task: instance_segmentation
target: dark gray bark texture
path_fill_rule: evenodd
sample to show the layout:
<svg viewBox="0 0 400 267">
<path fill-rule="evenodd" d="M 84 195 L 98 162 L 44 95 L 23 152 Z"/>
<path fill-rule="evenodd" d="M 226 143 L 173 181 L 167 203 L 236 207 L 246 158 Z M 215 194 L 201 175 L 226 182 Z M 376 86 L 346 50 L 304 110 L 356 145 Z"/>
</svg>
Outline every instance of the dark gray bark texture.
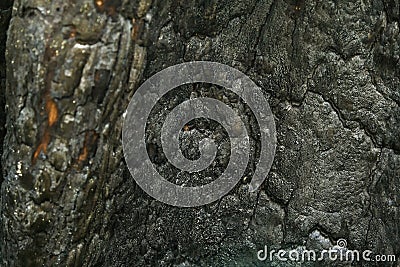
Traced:
<svg viewBox="0 0 400 267">
<path fill-rule="evenodd" d="M 260 262 L 256 253 L 266 245 L 272 249 L 322 249 L 332 247 L 341 238 L 347 239 L 347 248 L 400 257 L 400 17 L 400 2 L 396 0 L 319 1 L 193 0 L 75 0 L 71 1 L 15 0 L 12 9 L 1 2 L 1 28 L 2 48 L 6 29 L 11 16 L 5 55 L 7 70 L 6 86 L 1 86 L 5 101 L 6 131 L 2 158 L 3 178 L 1 189 L 1 266 L 301 266 L 398 266 L 399 262 L 334 262 L 327 260 L 319 262 Z M 176 208 L 156 201 L 141 190 L 130 175 L 124 162 L 121 140 L 123 114 L 135 90 L 147 78 L 170 65 L 195 60 L 215 61 L 235 67 L 250 76 L 268 97 L 276 121 L 278 144 L 273 166 L 262 188 L 255 193 L 249 193 L 246 186 L 257 159 L 258 138 L 253 140 L 255 154 L 241 183 L 219 201 L 199 208 Z M 190 95 L 213 95 L 240 111 L 247 110 L 226 91 L 194 85 L 178 88 L 167 103 L 169 109 Z M 170 173 L 159 143 L 160 122 L 148 123 L 149 153 L 162 173 Z M 198 130 L 194 124 L 182 136 L 182 142 L 196 139 Z M 258 132 L 250 113 L 247 126 Z M 2 81 L 5 64 L 1 59 Z"/>
</svg>

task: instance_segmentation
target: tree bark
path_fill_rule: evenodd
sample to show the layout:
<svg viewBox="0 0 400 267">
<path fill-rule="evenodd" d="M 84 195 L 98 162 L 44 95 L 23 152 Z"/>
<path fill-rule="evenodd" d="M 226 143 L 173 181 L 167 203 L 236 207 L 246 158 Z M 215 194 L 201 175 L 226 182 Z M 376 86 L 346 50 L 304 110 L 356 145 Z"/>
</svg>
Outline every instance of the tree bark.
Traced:
<svg viewBox="0 0 400 267">
<path fill-rule="evenodd" d="M 2 162 L 4 180 L 1 189 L 1 254 L 3 266 L 255 266 L 264 264 L 257 259 L 257 251 L 266 246 L 277 249 L 321 249 L 334 246 L 340 238 L 346 239 L 348 249 L 400 256 L 400 72 L 400 2 L 396 0 L 346 1 L 238 1 L 82 0 L 68 1 L 16 0 L 13 7 L 6 52 L 7 77 L 5 95 L 6 132 Z M 252 78 L 267 96 L 277 124 L 278 146 L 273 166 L 262 188 L 255 193 L 249 193 L 246 186 L 247 178 L 219 202 L 196 208 L 175 208 L 154 200 L 136 185 L 124 163 L 121 141 L 123 114 L 136 88 L 146 79 L 168 66 L 195 60 L 215 61 L 237 68 Z M 373 262 L 355 262 L 354 266 L 379 266 Z M 147 126 L 152 134 L 160 133 L 155 123 Z M 324 265 L 341 266 L 346 263 L 324 261 Z M 281 266 L 295 266 L 295 262 L 275 262 Z M 385 262 L 386 266 L 396 266 L 397 262 Z"/>
</svg>

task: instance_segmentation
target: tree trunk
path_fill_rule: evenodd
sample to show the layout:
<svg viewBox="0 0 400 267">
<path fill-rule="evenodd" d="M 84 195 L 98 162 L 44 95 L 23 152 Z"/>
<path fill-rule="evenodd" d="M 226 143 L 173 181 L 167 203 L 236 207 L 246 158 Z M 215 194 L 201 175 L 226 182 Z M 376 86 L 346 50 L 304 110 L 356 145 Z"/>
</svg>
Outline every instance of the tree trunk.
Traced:
<svg viewBox="0 0 400 267">
<path fill-rule="evenodd" d="M 400 257 L 400 72 L 400 2 L 396 0 L 346 1 L 236 1 L 83 0 L 65 1 L 16 0 L 13 6 L 6 51 L 7 77 L 5 95 L 6 132 L 2 162 L 4 177 L 1 189 L 1 255 L 3 266 L 245 266 L 267 264 L 257 260 L 257 251 L 267 246 L 276 249 L 320 249 L 332 247 L 341 238 L 346 239 L 348 249 Z M 262 188 L 255 193 L 248 193 L 248 177 L 219 202 L 196 208 L 176 208 L 156 201 L 138 187 L 127 170 L 122 151 L 121 132 L 124 112 L 135 90 L 145 80 L 168 66 L 195 60 L 215 61 L 237 68 L 252 78 L 268 97 L 277 127 L 278 145 L 273 166 Z M 147 128 L 153 134 L 160 133 L 155 122 Z M 375 263 L 355 262 L 355 266 L 379 266 Z M 295 262 L 277 262 L 281 266 L 295 266 Z M 163 154 L 158 143 L 154 155 Z M 396 262 L 386 262 L 386 266 L 396 266 Z M 336 264 L 327 260 L 323 265 Z"/>
</svg>

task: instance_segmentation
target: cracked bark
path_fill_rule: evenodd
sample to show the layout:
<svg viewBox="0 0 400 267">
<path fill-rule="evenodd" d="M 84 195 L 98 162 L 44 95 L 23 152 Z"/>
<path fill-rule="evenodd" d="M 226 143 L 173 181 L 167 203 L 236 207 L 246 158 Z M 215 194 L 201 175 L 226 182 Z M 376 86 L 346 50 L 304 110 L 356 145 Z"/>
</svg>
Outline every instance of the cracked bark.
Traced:
<svg viewBox="0 0 400 267">
<path fill-rule="evenodd" d="M 17 0 L 14 5 L 7 44 L 7 78 L 5 94 L 7 123 L 2 163 L 3 177 L 1 197 L 1 258 L 4 266 L 242 266 L 259 265 L 256 252 L 264 247 L 294 249 L 304 246 L 315 249 L 334 244 L 340 238 L 346 238 L 349 249 L 372 250 L 374 254 L 393 254 L 400 258 L 400 185 L 400 145 L 399 0 L 341 2 L 335 1 L 312 2 L 302 1 L 151 1 L 76 0 L 74 4 L 65 1 Z M 273 167 L 260 191 L 250 195 L 245 185 L 247 178 L 220 201 L 200 208 L 182 209 L 167 206 L 150 198 L 134 182 L 124 165 L 120 138 L 123 113 L 134 91 L 142 81 L 168 66 L 191 60 L 212 60 L 232 66 L 246 73 L 264 90 L 276 118 L 278 145 Z M 3 29 L 11 10 L 1 5 Z M 156 135 L 159 129 L 156 124 L 149 124 L 150 136 Z M 222 92 L 223 98 L 232 99 L 228 93 Z M 233 107 L 240 111 L 240 105 L 234 102 Z M 373 262 L 362 266 L 376 266 Z M 253 120 L 246 121 L 252 128 Z M 165 167 L 161 157 L 161 170 Z"/>
</svg>

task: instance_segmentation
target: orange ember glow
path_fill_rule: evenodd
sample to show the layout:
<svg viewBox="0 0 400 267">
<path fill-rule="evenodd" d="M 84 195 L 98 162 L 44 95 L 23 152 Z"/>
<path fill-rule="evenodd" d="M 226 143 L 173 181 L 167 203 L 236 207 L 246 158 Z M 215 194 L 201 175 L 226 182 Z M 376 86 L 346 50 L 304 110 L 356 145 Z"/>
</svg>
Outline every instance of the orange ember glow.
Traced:
<svg viewBox="0 0 400 267">
<path fill-rule="evenodd" d="M 57 107 L 55 103 L 52 99 L 48 98 L 47 97 L 46 104 L 46 111 L 48 115 L 48 126 L 51 127 L 57 120 L 58 116 L 58 112 Z"/>
<path fill-rule="evenodd" d="M 96 0 L 96 2 L 95 2 L 98 7 L 104 6 L 102 5 L 104 4 L 102 0 Z"/>
<path fill-rule="evenodd" d="M 46 153 L 47 153 L 47 147 L 50 141 L 50 127 L 54 125 L 58 118 L 58 111 L 56 103 L 47 95 L 45 98 L 46 100 L 45 107 L 47 114 L 48 118 L 47 120 L 48 124 L 46 128 L 43 136 L 40 143 L 35 151 L 33 155 L 32 162 L 35 163 L 37 159 L 41 152 Z"/>
<path fill-rule="evenodd" d="M 47 151 L 47 147 L 50 141 L 50 135 L 48 131 L 49 130 L 46 130 L 41 141 L 41 142 L 34 153 L 32 161 L 33 162 L 35 163 L 40 153 L 41 152 L 46 153 Z"/>
<path fill-rule="evenodd" d="M 78 162 L 80 163 L 86 160 L 87 160 L 88 157 L 90 152 L 93 148 L 97 140 L 98 136 L 98 134 L 94 131 L 88 131 L 87 133 L 86 131 L 83 147 L 79 156 L 78 157 Z"/>
<path fill-rule="evenodd" d="M 86 160 L 88 153 L 86 145 L 84 148 L 83 146 L 83 150 L 79 156 L 78 161 L 81 162 L 85 160 Z"/>
</svg>

